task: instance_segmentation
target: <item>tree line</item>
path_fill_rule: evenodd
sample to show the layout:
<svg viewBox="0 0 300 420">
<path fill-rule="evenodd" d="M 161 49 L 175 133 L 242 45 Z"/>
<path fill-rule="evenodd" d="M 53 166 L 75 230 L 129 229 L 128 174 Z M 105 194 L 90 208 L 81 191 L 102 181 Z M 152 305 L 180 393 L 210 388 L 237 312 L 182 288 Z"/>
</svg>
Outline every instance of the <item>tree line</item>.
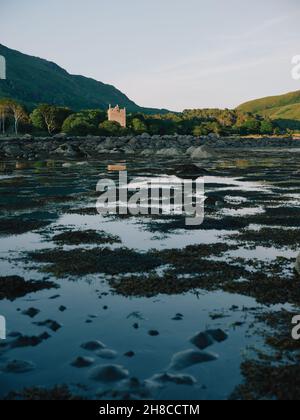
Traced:
<svg viewBox="0 0 300 420">
<path fill-rule="evenodd" d="M 4 135 L 10 133 L 28 133 L 38 135 L 53 135 L 59 133 L 76 136 L 96 135 L 111 136 L 117 136 L 147 133 L 151 135 L 171 135 L 176 134 L 185 135 L 204 136 L 212 133 L 223 136 L 238 135 L 260 135 L 287 134 L 275 122 L 262 116 L 235 110 L 204 109 L 186 110 L 181 113 L 172 113 L 153 115 L 148 115 L 140 113 L 128 114 L 127 128 L 121 127 L 118 123 L 107 120 L 107 112 L 103 110 L 84 110 L 80 112 L 75 112 L 68 108 L 45 104 L 39 105 L 30 113 L 22 105 L 11 99 L 1 99 L 0 104 L 0 132 Z"/>
</svg>

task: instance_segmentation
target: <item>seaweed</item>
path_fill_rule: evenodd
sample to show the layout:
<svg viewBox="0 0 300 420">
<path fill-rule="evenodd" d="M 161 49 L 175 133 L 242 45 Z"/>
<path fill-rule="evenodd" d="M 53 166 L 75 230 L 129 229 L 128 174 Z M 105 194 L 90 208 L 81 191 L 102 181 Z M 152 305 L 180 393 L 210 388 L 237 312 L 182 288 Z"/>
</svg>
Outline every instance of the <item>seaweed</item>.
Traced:
<svg viewBox="0 0 300 420">
<path fill-rule="evenodd" d="M 113 250 L 106 248 L 97 248 L 88 250 L 84 249 L 78 249 L 67 251 L 59 249 L 28 253 L 29 257 L 34 261 L 42 263 L 48 263 L 44 270 L 52 273 L 58 277 L 64 277 L 70 275 L 80 276 L 88 274 L 104 273 L 113 275 L 123 273 L 146 272 L 155 268 L 161 265 L 161 260 L 157 257 L 148 253 L 143 254 L 126 248 L 122 248 Z"/>
<path fill-rule="evenodd" d="M 26 281 L 22 278 L 18 276 L 9 276 L 5 277 L 0 277 L 0 299 L 7 299 L 12 301 L 16 299 L 24 296 L 31 293 L 35 293 L 42 290 L 46 290 L 59 287 L 58 285 L 52 282 L 46 281 L 45 280 L 39 281 Z"/>
<path fill-rule="evenodd" d="M 108 244 L 121 243 L 121 239 L 117 236 L 111 235 L 103 231 L 85 230 L 87 231 L 74 231 L 64 232 L 60 234 L 56 235 L 52 238 L 53 241 L 61 245 L 70 245 L 93 244 Z"/>
</svg>

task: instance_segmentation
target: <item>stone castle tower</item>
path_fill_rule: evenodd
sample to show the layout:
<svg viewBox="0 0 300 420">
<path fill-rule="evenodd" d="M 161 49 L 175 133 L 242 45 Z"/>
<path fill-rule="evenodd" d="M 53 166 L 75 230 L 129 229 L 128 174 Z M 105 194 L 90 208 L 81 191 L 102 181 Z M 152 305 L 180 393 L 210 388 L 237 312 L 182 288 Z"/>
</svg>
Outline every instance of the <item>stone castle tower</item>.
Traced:
<svg viewBox="0 0 300 420">
<path fill-rule="evenodd" d="M 118 122 L 122 127 L 126 128 L 126 108 L 122 109 L 117 105 L 115 108 L 112 108 L 110 104 L 108 112 L 108 120 L 111 121 Z"/>
</svg>

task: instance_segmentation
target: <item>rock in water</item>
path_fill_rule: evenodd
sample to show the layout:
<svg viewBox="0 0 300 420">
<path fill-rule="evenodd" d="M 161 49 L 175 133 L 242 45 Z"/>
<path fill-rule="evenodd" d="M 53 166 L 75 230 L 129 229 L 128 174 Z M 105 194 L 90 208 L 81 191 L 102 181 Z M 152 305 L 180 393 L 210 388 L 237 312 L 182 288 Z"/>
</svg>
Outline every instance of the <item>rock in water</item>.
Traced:
<svg viewBox="0 0 300 420">
<path fill-rule="evenodd" d="M 95 351 L 105 349 L 106 347 L 102 342 L 98 341 L 92 341 L 85 343 L 81 345 L 81 348 L 88 351 Z"/>
<path fill-rule="evenodd" d="M 208 334 L 218 343 L 220 343 L 226 341 L 228 339 L 228 335 L 222 330 L 220 329 L 216 329 L 214 330 L 208 330 L 207 333 Z"/>
<path fill-rule="evenodd" d="M 205 363 L 215 361 L 218 359 L 218 356 L 212 353 L 206 352 L 202 352 L 191 350 L 188 350 L 181 352 L 174 355 L 171 362 L 170 369 L 173 370 L 179 371 L 197 364 Z"/>
<path fill-rule="evenodd" d="M 195 149 L 191 154 L 191 158 L 194 160 L 201 159 L 206 159 L 214 156 L 214 154 L 213 150 L 208 147 L 204 145 Z"/>
<path fill-rule="evenodd" d="M 173 383 L 179 385 L 187 385 L 191 386 L 196 384 L 197 380 L 193 377 L 189 375 L 174 375 L 167 373 L 163 373 L 161 374 L 157 374 L 153 376 L 150 380 L 154 382 L 157 382 L 163 384 L 169 383 Z"/>
<path fill-rule="evenodd" d="M 3 367 L 2 371 L 6 373 L 19 374 L 21 374 L 29 372 L 35 369 L 35 365 L 33 363 L 25 361 L 15 360 L 14 360 L 7 362 L 7 364 Z"/>
<path fill-rule="evenodd" d="M 192 344 L 193 344 L 201 350 L 203 350 L 210 346 L 214 344 L 214 340 L 213 339 L 208 333 L 204 332 L 200 333 L 195 336 L 190 340 Z"/>
<path fill-rule="evenodd" d="M 174 148 L 170 148 L 162 149 L 158 150 L 157 153 L 158 156 L 169 157 L 178 157 L 182 156 L 182 152 L 178 148 L 172 147 Z"/>
<path fill-rule="evenodd" d="M 112 359 L 116 359 L 118 355 L 117 352 L 114 351 L 109 349 L 102 349 L 96 353 L 98 357 L 105 359 L 112 360 Z"/>
<path fill-rule="evenodd" d="M 117 365 L 104 365 L 96 367 L 91 371 L 90 375 L 90 379 L 91 379 L 95 381 L 107 383 L 112 382 L 116 382 L 120 381 L 129 377 L 129 373 L 126 369 L 121 366 Z"/>
<path fill-rule="evenodd" d="M 296 272 L 300 275 L 300 254 L 299 254 L 296 261 L 295 268 Z"/>
<path fill-rule="evenodd" d="M 84 368 L 89 367 L 94 364 L 94 360 L 93 358 L 85 357 L 77 357 L 71 364 L 72 366 L 78 368 Z"/>
<path fill-rule="evenodd" d="M 216 342 L 219 343 L 223 342 L 227 340 L 228 336 L 224 331 L 220 329 L 215 329 L 217 330 L 208 330 L 204 332 L 202 332 L 196 335 L 190 340 L 192 344 L 193 344 L 201 350 L 203 350 L 212 345 Z"/>
</svg>

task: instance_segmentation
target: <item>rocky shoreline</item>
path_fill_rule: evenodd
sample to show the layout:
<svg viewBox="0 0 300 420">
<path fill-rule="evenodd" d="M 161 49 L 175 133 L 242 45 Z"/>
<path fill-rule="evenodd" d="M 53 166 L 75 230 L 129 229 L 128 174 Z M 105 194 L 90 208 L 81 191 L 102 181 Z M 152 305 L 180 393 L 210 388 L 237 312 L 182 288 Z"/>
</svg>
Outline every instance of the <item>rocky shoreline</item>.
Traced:
<svg viewBox="0 0 300 420">
<path fill-rule="evenodd" d="M 145 134 L 139 136 L 115 137 L 96 137 L 92 136 L 82 137 L 69 137 L 63 134 L 60 134 L 53 137 L 33 137 L 29 135 L 17 137 L 0 137 L 0 159 L 5 160 L 9 159 L 24 160 L 59 159 L 92 159 L 99 158 L 103 155 L 134 155 L 153 158 L 154 156 L 172 158 L 189 157 L 195 159 L 204 159 L 213 156 L 214 152 L 218 150 L 237 149 L 247 149 L 296 148 L 300 148 L 300 141 L 289 138 L 279 137 L 273 138 L 267 137 L 263 138 L 221 137 L 210 135 L 206 137 L 199 137 L 178 135 L 172 136 L 152 136 Z"/>
</svg>

